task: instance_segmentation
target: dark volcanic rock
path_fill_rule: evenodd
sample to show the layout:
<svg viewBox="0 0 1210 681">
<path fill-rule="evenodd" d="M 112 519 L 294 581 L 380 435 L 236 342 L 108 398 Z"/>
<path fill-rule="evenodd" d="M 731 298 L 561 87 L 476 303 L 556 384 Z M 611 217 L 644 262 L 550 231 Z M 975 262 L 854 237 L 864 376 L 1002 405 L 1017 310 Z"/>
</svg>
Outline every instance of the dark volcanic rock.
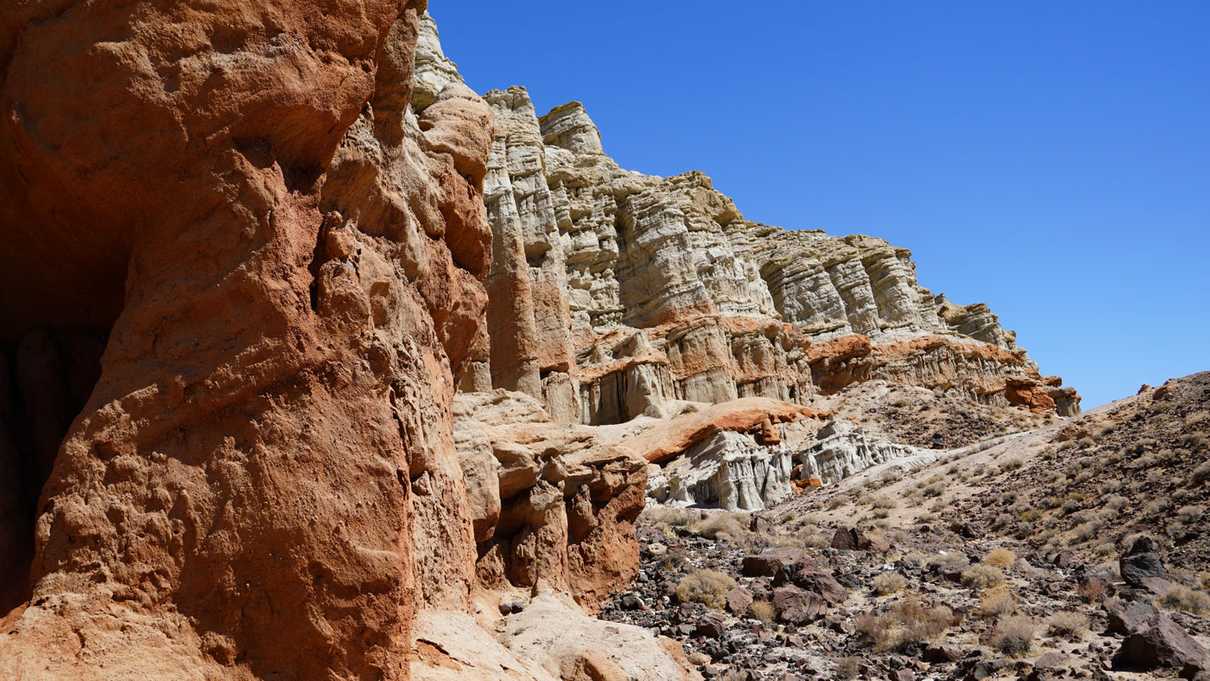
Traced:
<svg viewBox="0 0 1210 681">
<path fill-rule="evenodd" d="M 1167 615 L 1161 613 L 1147 621 L 1143 630 L 1126 637 L 1112 661 L 1113 669 L 1120 671 L 1150 671 L 1163 668 L 1178 670 L 1184 678 L 1191 678 L 1210 668 L 1206 650 Z"/>
<path fill-rule="evenodd" d="M 1146 537 L 1140 537 L 1134 541 L 1127 551 L 1119 560 L 1120 573 L 1124 581 L 1129 585 L 1136 588 L 1146 588 L 1149 578 L 1162 578 L 1166 576 L 1166 570 L 1158 551 L 1158 547 L 1153 539 Z"/>
</svg>

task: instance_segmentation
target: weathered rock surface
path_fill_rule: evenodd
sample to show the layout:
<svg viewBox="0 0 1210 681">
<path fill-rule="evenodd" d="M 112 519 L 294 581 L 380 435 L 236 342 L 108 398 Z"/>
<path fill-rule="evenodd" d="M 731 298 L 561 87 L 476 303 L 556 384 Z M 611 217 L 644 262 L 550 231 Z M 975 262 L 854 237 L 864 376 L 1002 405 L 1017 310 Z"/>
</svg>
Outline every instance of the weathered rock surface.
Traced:
<svg viewBox="0 0 1210 681">
<path fill-rule="evenodd" d="M 538 118 L 523 88 L 488 93 L 499 120 L 487 200 L 499 249 L 500 304 L 488 309 L 493 341 L 493 386 L 538 394 L 538 381 L 552 412 L 562 421 L 575 415 L 585 424 L 621 423 L 641 415 L 664 417 L 681 401 L 718 403 L 752 395 L 804 404 L 817 394 L 833 394 L 853 384 L 878 379 L 952 392 L 980 403 L 1070 415 L 1078 412 L 1079 397 L 1057 379 L 1044 378 L 986 305 L 959 307 L 919 286 L 909 252 L 868 236 L 833 237 L 818 231 L 789 231 L 746 221 L 732 201 L 699 172 L 664 179 L 622 169 L 605 154 L 599 131 L 582 105 L 574 101 Z"/>
<path fill-rule="evenodd" d="M 454 447 L 454 382 L 490 388 L 489 296 L 518 288 L 529 261 L 508 261 L 485 211 L 484 182 L 495 159 L 491 105 L 468 89 L 443 53 L 422 2 L 358 1 L 337 7 L 311 2 L 132 4 L 29 2 L 0 9 L 1 100 L 9 113 L 0 129 L 0 217 L 9 245 L 0 256 L 4 295 L 0 303 L 0 513 L 5 615 L 0 636 L 0 677 L 49 679 L 404 679 L 444 668 L 432 638 L 463 646 L 469 667 L 548 678 L 573 678 L 515 657 L 468 616 L 486 592 L 534 587 L 573 594 L 590 607 L 628 578 L 636 559 L 631 522 L 643 505 L 644 463 L 625 452 L 583 446 L 541 415 L 549 442 L 486 436 L 487 446 Z M 565 406 L 561 420 L 576 420 L 575 388 L 545 370 L 572 371 L 571 354 L 544 343 L 533 355 L 536 386 L 525 362 L 514 372 L 516 387 Z M 637 629 L 615 644 L 650 648 L 651 678 L 674 678 L 684 661 Z M 542 320 L 559 281 L 538 279 L 531 287 Z M 571 601 L 560 601 L 567 616 L 588 619 Z"/>
</svg>

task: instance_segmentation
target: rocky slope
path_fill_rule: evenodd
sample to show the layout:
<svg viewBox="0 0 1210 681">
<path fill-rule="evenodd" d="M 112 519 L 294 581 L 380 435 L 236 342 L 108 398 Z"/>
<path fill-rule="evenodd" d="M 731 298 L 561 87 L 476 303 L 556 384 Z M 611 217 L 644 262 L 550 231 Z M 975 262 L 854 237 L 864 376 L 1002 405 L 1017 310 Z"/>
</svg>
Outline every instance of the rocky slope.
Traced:
<svg viewBox="0 0 1210 681">
<path fill-rule="evenodd" d="M 644 626 L 680 640 L 707 677 L 730 680 L 832 678 L 948 679 L 1210 679 L 1210 558 L 1206 516 L 1210 491 L 1210 373 L 1167 382 L 1082 418 L 935 454 L 931 460 L 906 466 L 903 457 L 876 463 L 863 472 L 755 514 L 652 506 L 639 521 L 642 561 L 635 585 L 606 605 L 606 618 Z"/>
</svg>

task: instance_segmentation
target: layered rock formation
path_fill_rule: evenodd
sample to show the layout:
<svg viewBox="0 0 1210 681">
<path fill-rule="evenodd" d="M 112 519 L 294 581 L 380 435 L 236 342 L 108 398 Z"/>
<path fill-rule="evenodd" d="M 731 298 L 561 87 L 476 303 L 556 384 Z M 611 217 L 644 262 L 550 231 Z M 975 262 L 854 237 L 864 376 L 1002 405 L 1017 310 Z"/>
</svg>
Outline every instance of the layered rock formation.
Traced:
<svg viewBox="0 0 1210 681">
<path fill-rule="evenodd" d="M 919 286 L 909 251 L 868 236 L 833 237 L 818 231 L 788 231 L 751 222 L 699 172 L 664 179 L 624 170 L 604 153 L 600 133 L 580 103 L 562 105 L 539 119 L 525 90 L 513 88 L 487 94 L 500 123 L 494 147 L 488 212 L 508 254 L 501 276 L 509 282 L 492 307 L 504 322 L 488 325 L 504 352 L 493 353 L 494 386 L 538 394 L 538 381 L 557 384 L 561 391 L 546 398 L 552 410 L 567 419 L 577 408 L 563 386 L 578 384 L 578 419 L 585 424 L 620 423 L 640 415 L 667 416 L 678 401 L 718 403 L 752 395 L 806 404 L 816 394 L 832 394 L 855 382 L 881 379 L 955 392 L 978 402 L 1070 415 L 1078 412 L 1079 397 L 1057 379 L 1045 378 L 985 305 L 959 307 Z"/>
</svg>

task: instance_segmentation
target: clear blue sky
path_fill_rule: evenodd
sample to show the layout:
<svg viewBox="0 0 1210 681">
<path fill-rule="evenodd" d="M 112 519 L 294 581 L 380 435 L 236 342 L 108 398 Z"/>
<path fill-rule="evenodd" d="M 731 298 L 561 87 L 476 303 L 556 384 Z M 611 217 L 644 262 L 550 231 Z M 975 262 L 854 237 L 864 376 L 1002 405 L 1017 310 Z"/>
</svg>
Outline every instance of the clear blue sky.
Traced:
<svg viewBox="0 0 1210 681">
<path fill-rule="evenodd" d="M 752 219 L 789 227 L 875 234 L 914 251 L 923 284 L 959 302 L 988 302 L 1048 374 L 1059 374 L 1084 394 L 1086 408 L 1134 393 L 1138 386 L 1210 367 L 1210 1 L 979 2 L 757 1 L 468 2 L 431 0 L 446 50 L 476 90 L 526 84 L 541 111 L 573 98 L 581 100 L 602 129 L 606 149 L 626 168 L 663 175 L 701 168 Z"/>
</svg>

